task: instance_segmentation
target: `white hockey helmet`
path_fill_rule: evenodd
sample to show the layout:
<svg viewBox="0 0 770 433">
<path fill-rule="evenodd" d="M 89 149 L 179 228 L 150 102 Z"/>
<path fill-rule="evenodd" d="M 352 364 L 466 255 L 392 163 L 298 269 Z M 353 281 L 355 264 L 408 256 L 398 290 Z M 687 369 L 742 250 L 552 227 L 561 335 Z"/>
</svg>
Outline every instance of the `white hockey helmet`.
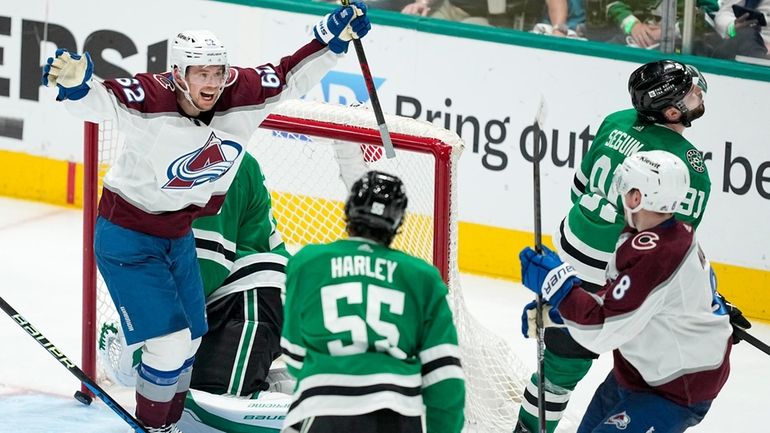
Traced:
<svg viewBox="0 0 770 433">
<path fill-rule="evenodd" d="M 689 172 L 683 161 L 676 156 L 668 152 L 660 150 L 638 152 L 626 158 L 623 163 L 616 168 L 611 188 L 614 192 L 619 194 L 626 212 L 635 213 L 641 209 L 662 213 L 673 213 L 677 211 L 689 188 L 690 181 Z M 642 195 L 641 204 L 632 210 L 626 206 L 624 196 L 633 189 L 638 189 Z"/>
<path fill-rule="evenodd" d="M 218 38 L 211 32 L 207 30 L 187 30 L 179 33 L 173 40 L 170 51 L 170 64 L 172 68 L 177 68 L 182 79 L 184 79 L 187 71 L 187 66 L 198 66 L 221 65 L 225 66 L 225 75 L 229 74 L 229 62 L 227 50 Z"/>
</svg>

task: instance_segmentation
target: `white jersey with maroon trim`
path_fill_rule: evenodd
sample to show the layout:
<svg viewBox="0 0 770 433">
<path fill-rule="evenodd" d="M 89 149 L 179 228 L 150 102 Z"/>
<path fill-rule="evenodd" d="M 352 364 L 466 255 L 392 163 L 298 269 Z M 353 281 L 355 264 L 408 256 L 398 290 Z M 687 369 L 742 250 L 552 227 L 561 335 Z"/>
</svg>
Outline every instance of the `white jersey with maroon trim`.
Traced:
<svg viewBox="0 0 770 433">
<path fill-rule="evenodd" d="M 156 236 L 175 237 L 185 235 L 194 217 L 215 214 L 220 207 L 246 150 L 248 140 L 278 102 L 301 96 L 317 83 L 335 63 L 339 56 L 314 39 L 293 54 L 284 58 L 276 65 L 268 64 L 253 68 L 231 67 L 229 80 L 213 110 L 203 113 L 196 119 L 183 114 L 176 101 L 175 86 L 169 73 L 159 74 L 143 73 L 131 78 L 121 78 L 95 82 L 87 95 L 81 100 L 64 102 L 70 112 L 85 120 L 98 122 L 111 119 L 125 137 L 124 149 L 105 177 L 103 194 L 99 207 L 100 215 L 119 225 Z"/>
<path fill-rule="evenodd" d="M 709 263 L 699 246 L 691 226 L 672 219 L 656 227 L 640 232 L 627 232 L 621 236 L 619 246 L 608 266 L 608 284 L 596 296 L 577 287 L 570 292 L 558 307 L 574 339 L 586 348 L 597 353 L 615 350 L 615 374 L 621 385 L 634 390 L 653 390 L 680 404 L 686 405 L 715 398 L 729 375 L 729 355 L 732 330 L 728 316 L 712 314 L 712 293 L 709 280 Z"/>
</svg>

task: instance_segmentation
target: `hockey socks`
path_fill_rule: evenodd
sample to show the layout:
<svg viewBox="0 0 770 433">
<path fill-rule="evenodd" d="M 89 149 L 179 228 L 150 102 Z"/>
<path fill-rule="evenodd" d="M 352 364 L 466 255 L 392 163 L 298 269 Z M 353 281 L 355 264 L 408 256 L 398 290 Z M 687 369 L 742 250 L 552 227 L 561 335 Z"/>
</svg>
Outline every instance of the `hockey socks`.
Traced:
<svg viewBox="0 0 770 433">
<path fill-rule="evenodd" d="M 181 369 L 179 379 L 177 383 L 176 392 L 172 398 L 171 403 L 166 421 L 166 424 L 169 424 L 178 422 L 182 415 L 184 408 L 186 398 L 190 385 L 194 360 L 194 356 L 185 361 Z"/>
<path fill-rule="evenodd" d="M 168 420 L 174 397 L 177 392 L 177 388 L 183 367 L 172 371 L 160 371 L 141 363 L 139 367 L 136 389 L 136 417 L 147 427 L 159 428 L 169 424 Z"/>
<path fill-rule="evenodd" d="M 546 428 L 548 433 L 554 432 L 563 415 L 572 392 L 577 384 L 587 373 L 592 363 L 592 359 L 563 358 L 546 349 L 544 358 L 545 364 L 545 394 Z M 537 375 L 533 374 L 530 381 L 526 387 L 519 414 L 519 422 L 532 432 L 538 432 L 538 398 Z"/>
</svg>

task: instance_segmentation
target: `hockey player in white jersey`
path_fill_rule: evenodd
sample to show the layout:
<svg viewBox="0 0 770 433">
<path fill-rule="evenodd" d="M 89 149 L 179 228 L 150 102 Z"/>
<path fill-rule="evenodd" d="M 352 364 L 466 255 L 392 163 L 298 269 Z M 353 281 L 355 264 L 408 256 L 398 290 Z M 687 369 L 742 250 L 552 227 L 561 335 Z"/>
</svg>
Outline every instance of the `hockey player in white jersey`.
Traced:
<svg viewBox="0 0 770 433">
<path fill-rule="evenodd" d="M 136 418 L 151 432 L 174 432 L 183 408 L 195 355 L 201 336 L 207 331 L 203 286 L 197 262 L 191 224 L 195 217 L 216 214 L 240 165 L 247 140 L 279 101 L 302 95 L 320 80 L 346 50 L 351 38 L 364 36 L 370 28 L 364 4 L 354 3 L 328 14 L 314 28 L 315 39 L 274 65 L 269 63 L 255 68 L 230 67 L 226 47 L 209 31 L 187 31 L 179 33 L 171 46 L 172 71 L 162 74 L 141 73 L 131 78 L 98 81 L 93 79 L 93 64 L 88 53 L 77 55 L 60 48 L 43 69 L 42 84 L 58 89 L 57 101 L 62 101 L 71 113 L 88 121 L 112 120 L 125 137 L 125 149 L 105 177 L 95 235 L 95 252 L 99 268 L 120 316 L 122 330 L 128 345 L 141 344 L 142 358 L 136 385 Z"/>
<path fill-rule="evenodd" d="M 206 295 L 208 331 L 202 338 L 195 360 L 192 378 L 184 412 L 177 425 L 187 433 L 218 433 L 232 431 L 243 433 L 279 433 L 288 410 L 295 382 L 280 361 L 272 364 L 280 351 L 279 340 L 283 321 L 281 293 L 285 291 L 285 264 L 289 255 L 279 230 L 281 223 L 273 218 L 272 201 L 258 162 L 247 152 L 218 214 L 196 219 L 193 224 L 197 253 Z M 116 323 L 108 322 L 102 325 L 99 340 L 100 362 L 110 380 L 114 383 L 134 387 L 141 354 L 136 354 L 137 344 L 127 348 Z M 368 170 L 360 144 L 336 141 L 331 142 L 342 181 L 348 189 Z"/>
<path fill-rule="evenodd" d="M 607 283 L 596 295 L 584 290 L 574 268 L 548 249 L 543 256 L 527 248 L 520 253 L 523 281 L 529 289 L 542 296 L 547 305 L 545 319 L 561 316 L 571 336 L 582 346 L 595 353 L 613 351 L 614 369 L 597 390 L 578 429 L 577 433 L 681 433 L 703 419 L 728 377 L 732 330 L 729 316 L 712 312 L 712 289 L 710 279 L 710 264 L 699 245 L 693 227 L 673 218 L 689 187 L 689 174 L 680 158 L 666 151 L 655 150 L 639 152 L 626 158 L 616 169 L 611 188 L 622 201 L 627 226 L 620 237 L 617 248 L 607 266 Z"/>
</svg>

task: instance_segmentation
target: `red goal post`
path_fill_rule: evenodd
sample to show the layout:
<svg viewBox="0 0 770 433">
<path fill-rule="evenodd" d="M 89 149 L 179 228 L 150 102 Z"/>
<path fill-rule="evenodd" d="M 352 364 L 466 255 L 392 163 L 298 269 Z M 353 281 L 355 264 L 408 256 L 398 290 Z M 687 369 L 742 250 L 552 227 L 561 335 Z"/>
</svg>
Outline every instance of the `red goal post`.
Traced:
<svg viewBox="0 0 770 433">
<path fill-rule="evenodd" d="M 507 344 L 478 323 L 465 308 L 460 285 L 457 260 L 457 165 L 464 143 L 456 134 L 429 123 L 399 116 L 385 116 L 397 155 L 395 159 L 386 159 L 382 151 L 379 132 L 373 112 L 363 107 L 350 107 L 305 101 L 286 101 L 265 120 L 246 148 L 262 166 L 272 198 L 275 217 L 286 244 L 297 247 L 309 243 L 328 242 L 345 235 L 341 209 L 348 191 L 340 179 L 331 142 L 362 147 L 369 168 L 398 174 L 404 181 L 409 201 L 406 221 L 393 246 L 434 263 L 450 288 L 450 300 L 459 334 L 463 366 L 467 377 L 468 400 L 466 413 L 470 422 L 485 427 L 484 431 L 511 431 L 528 372 Z M 97 195 L 103 176 L 120 151 L 122 139 L 108 121 L 100 124 L 85 123 L 85 160 L 83 290 L 83 370 L 99 382 L 105 381 L 97 357 L 98 328 L 107 321 L 118 321 L 110 300 L 97 273 L 93 253 L 93 231 L 95 223 Z"/>
</svg>

